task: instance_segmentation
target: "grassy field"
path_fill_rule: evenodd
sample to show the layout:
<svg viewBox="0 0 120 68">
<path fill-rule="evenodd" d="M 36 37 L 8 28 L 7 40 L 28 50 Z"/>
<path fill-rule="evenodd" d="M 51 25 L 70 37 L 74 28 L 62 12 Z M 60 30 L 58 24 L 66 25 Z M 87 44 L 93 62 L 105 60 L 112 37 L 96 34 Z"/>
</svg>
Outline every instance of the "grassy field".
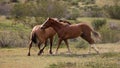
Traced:
<svg viewBox="0 0 120 68">
<path fill-rule="evenodd" d="M 37 56 L 38 48 L 34 47 L 31 50 L 31 56 L 27 56 L 28 48 L 0 48 L 0 68 L 119 68 L 120 66 L 120 44 L 118 43 L 114 44 L 97 44 L 97 46 L 99 49 L 101 53 L 101 55 L 96 55 L 94 51 L 92 51 L 92 54 L 88 54 L 88 49 L 77 49 L 72 46 L 71 45 L 71 49 L 73 53 L 73 54 L 70 55 L 66 54 L 67 49 L 65 48 L 60 48 L 59 50 L 59 54 L 57 55 L 49 55 L 48 52 L 48 48 L 45 49 L 44 54 L 40 55 L 42 56 Z M 52 50 L 55 51 L 55 48 Z"/>
<path fill-rule="evenodd" d="M 70 55 L 66 54 L 67 48 L 65 47 L 60 48 L 59 50 L 59 54 L 57 55 L 49 55 L 48 50 L 48 48 L 45 49 L 44 54 L 40 55 L 42 56 L 37 56 L 38 50 L 39 52 L 38 48 L 34 47 L 31 50 L 31 56 L 27 56 L 28 50 L 28 46 L 25 48 L 0 48 L 0 68 L 119 68 L 120 66 L 120 49 L 119 41 L 118 43 L 112 44 L 97 44 L 98 49 L 99 48 L 101 55 L 97 55 L 93 50 L 91 54 L 88 54 L 88 48 L 86 49 L 77 49 L 72 45 L 76 45 L 75 43 L 73 44 L 69 44 L 72 46 L 70 47 L 73 53 L 73 54 Z M 11 31 L 15 32 L 24 31 L 30 34 L 31 28 L 26 27 L 23 25 L 22 24 L 12 25 L 12 21 L 11 20 L 7 20 L 3 18 L 1 18 L 0 21 L 0 30 L 1 32 L 6 31 Z M 77 18 L 77 22 L 78 21 L 88 22 L 86 23 L 88 24 L 96 18 L 88 18 L 84 17 L 86 18 Z M 108 19 L 106 20 L 109 22 L 111 22 L 120 23 L 120 20 Z M 56 48 L 54 48 L 53 50 L 54 52 Z"/>
<path fill-rule="evenodd" d="M 5 48 L 0 48 L 0 68 L 120 68 L 120 41 L 117 41 L 117 43 L 97 44 L 97 46 L 100 52 L 100 55 L 97 55 L 93 49 L 91 54 L 88 53 L 88 48 L 84 49 L 81 49 L 75 48 L 75 44 L 76 46 L 78 42 L 70 42 L 72 43 L 70 47 L 73 53 L 71 54 L 67 54 L 67 49 L 65 46 L 59 49 L 59 54 L 55 55 L 50 55 L 48 52 L 49 48 L 47 47 L 42 55 L 40 56 L 37 55 L 38 51 L 39 51 L 37 47 L 33 47 L 31 50 L 31 56 L 27 56 L 28 51 L 28 47 L 29 35 L 32 29 L 33 28 L 27 27 L 27 26 L 20 23 L 16 23 L 12 20 L 14 19 L 6 19 L 6 17 L 4 16 L 0 16 L 0 40 L 2 39 L 3 42 L 8 43 L 4 41 L 6 41 L 11 42 L 11 40 L 7 40 L 9 39 L 13 39 L 12 40 L 12 42 L 17 42 L 17 43 L 10 44 L 12 45 L 7 44 L 9 46 Z M 96 19 L 106 19 L 107 21 L 107 25 L 109 25 L 109 23 L 114 23 L 120 26 L 120 20 L 107 18 L 103 18 L 85 17 L 80 17 L 76 19 L 75 22 L 73 21 L 75 20 L 71 20 L 71 23 L 81 22 L 84 22 L 90 25 L 91 25 L 91 22 Z M 96 0 L 96 6 L 97 4 L 100 8 L 101 7 L 105 5 L 113 5 L 113 0 Z M 81 4 L 77 6 L 77 8 L 83 6 L 87 6 L 83 4 L 82 6 Z M 55 52 L 56 47 L 54 47 L 53 50 Z M 110 35 L 112 38 L 113 40 L 113 37 L 114 36 Z M 95 4 L 91 4 L 89 5 L 93 5 Z M 23 1 L 25 0 L 20 0 Z M 120 35 L 119 33 L 118 35 Z M 107 34 L 106 36 L 108 36 Z M 5 37 L 6 39 L 4 39 Z M 15 35 L 17 36 L 14 36 Z M 13 45 L 14 44 L 14 47 Z M 11 48 L 12 47 L 14 48 Z M 25 48 L 22 48 L 23 47 Z"/>
<path fill-rule="evenodd" d="M 37 56 L 38 50 L 39 52 L 38 48 L 34 47 L 31 50 L 31 57 L 27 56 L 28 50 L 28 48 L 0 48 L 0 68 L 119 68 L 120 66 L 120 50 L 120 46 L 119 41 L 118 43 L 112 44 L 97 44 L 98 49 L 99 48 L 101 55 L 95 55 L 97 54 L 93 51 L 92 50 L 92 54 L 88 54 L 88 48 L 86 49 L 76 49 L 75 46 L 72 46 L 73 45 L 76 45 L 76 43 L 72 44 L 70 47 L 73 53 L 73 54 L 70 55 L 66 54 L 67 48 L 64 47 L 59 49 L 59 54 L 57 55 L 49 55 L 48 52 L 48 48 L 46 48 L 43 55 L 39 56 Z M 1 18 L 0 21 L 0 32 L 6 31 L 10 31 L 15 32 L 23 31 L 29 34 L 31 30 L 31 28 L 26 27 L 23 25 L 22 24 L 12 25 L 12 21 L 11 20 L 7 20 L 3 18 Z M 76 20 L 86 22 L 87 22 L 89 25 L 91 21 L 95 19 L 96 18 L 79 18 Z M 120 21 L 118 20 L 110 19 L 106 19 L 111 22 L 120 23 Z M 52 50 L 55 51 L 55 48 Z M 23 41 L 25 41 L 24 39 Z"/>
</svg>

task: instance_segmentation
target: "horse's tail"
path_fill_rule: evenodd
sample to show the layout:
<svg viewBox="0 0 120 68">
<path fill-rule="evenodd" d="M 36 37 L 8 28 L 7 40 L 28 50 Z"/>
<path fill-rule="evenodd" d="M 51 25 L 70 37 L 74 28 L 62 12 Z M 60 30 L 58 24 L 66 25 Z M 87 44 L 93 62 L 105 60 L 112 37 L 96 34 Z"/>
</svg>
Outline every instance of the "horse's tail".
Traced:
<svg viewBox="0 0 120 68">
<path fill-rule="evenodd" d="M 32 33 L 32 35 L 31 40 L 35 43 L 37 43 L 37 40 L 36 33 Z"/>
<path fill-rule="evenodd" d="M 101 35 L 97 32 L 93 30 L 92 31 L 92 32 L 95 37 L 100 39 L 101 37 Z"/>
</svg>

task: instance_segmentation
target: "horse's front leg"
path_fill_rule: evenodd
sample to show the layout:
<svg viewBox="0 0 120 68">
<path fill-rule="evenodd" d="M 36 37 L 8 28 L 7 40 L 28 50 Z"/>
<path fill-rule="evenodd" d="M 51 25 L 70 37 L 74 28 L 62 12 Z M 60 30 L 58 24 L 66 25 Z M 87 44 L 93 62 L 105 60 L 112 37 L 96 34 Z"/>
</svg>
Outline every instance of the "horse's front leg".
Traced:
<svg viewBox="0 0 120 68">
<path fill-rule="evenodd" d="M 59 38 L 58 44 L 55 54 L 59 53 L 58 52 L 58 50 L 61 44 L 62 40 L 63 39 Z"/>
<path fill-rule="evenodd" d="M 52 48 L 53 38 L 54 37 L 50 38 L 50 49 L 49 53 L 52 54 L 54 54 L 52 52 Z"/>
<path fill-rule="evenodd" d="M 72 53 L 69 47 L 68 41 L 66 40 L 64 40 L 65 43 L 67 47 L 69 53 Z"/>
<path fill-rule="evenodd" d="M 38 55 L 41 55 L 42 54 L 44 49 L 47 45 L 47 41 L 46 39 L 44 47 L 39 51 Z"/>
</svg>

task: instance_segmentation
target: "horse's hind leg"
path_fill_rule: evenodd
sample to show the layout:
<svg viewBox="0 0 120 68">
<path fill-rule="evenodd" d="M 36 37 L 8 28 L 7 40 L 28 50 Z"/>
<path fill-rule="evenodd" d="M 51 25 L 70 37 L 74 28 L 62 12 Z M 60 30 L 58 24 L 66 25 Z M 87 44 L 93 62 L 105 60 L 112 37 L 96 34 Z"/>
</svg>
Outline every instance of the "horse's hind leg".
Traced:
<svg viewBox="0 0 120 68">
<path fill-rule="evenodd" d="M 85 34 L 81 35 L 81 37 L 87 41 L 90 45 L 89 52 L 90 53 L 92 47 L 97 53 L 98 55 L 99 53 L 99 52 L 97 48 L 96 48 L 94 43 L 95 43 L 93 39 L 91 38 L 91 34 L 90 34 L 83 35 Z"/>
<path fill-rule="evenodd" d="M 30 50 L 32 46 L 32 41 L 30 41 L 29 45 L 29 49 L 28 56 L 30 56 Z"/>
<path fill-rule="evenodd" d="M 39 51 L 38 55 L 41 55 L 42 54 L 44 49 L 47 45 L 47 41 L 45 41 L 45 44 L 43 48 Z"/>
<path fill-rule="evenodd" d="M 39 51 L 40 49 L 40 47 L 42 43 L 40 41 L 38 44 Z"/>
<path fill-rule="evenodd" d="M 91 37 L 88 39 L 91 39 L 87 41 L 90 43 L 90 47 L 89 52 L 90 54 L 91 48 L 95 50 L 97 53 L 98 54 L 100 54 L 98 49 L 95 45 L 94 41 Z"/>
<path fill-rule="evenodd" d="M 98 54 L 99 54 L 99 50 L 98 49 L 95 45 L 96 44 L 88 42 L 90 43 L 89 54 L 91 52 L 91 48 L 95 50 L 97 53 Z M 89 39 L 94 40 L 92 38 Z"/>
<path fill-rule="evenodd" d="M 64 40 L 65 43 L 67 47 L 69 53 L 72 53 L 69 47 L 68 41 L 66 40 Z"/>
<path fill-rule="evenodd" d="M 93 44 L 89 46 L 94 49 L 97 53 L 98 54 L 100 54 L 98 49 L 96 48 L 95 44 Z"/>
</svg>

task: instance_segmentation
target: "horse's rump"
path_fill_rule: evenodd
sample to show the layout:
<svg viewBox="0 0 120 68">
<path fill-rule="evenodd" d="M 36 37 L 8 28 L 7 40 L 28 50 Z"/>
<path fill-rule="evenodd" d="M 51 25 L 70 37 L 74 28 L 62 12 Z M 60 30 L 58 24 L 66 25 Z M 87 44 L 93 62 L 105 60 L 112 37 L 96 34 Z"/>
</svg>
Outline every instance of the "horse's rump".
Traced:
<svg viewBox="0 0 120 68">
<path fill-rule="evenodd" d="M 35 43 L 37 43 L 37 40 L 36 33 L 32 33 L 32 35 L 31 40 Z"/>
</svg>

